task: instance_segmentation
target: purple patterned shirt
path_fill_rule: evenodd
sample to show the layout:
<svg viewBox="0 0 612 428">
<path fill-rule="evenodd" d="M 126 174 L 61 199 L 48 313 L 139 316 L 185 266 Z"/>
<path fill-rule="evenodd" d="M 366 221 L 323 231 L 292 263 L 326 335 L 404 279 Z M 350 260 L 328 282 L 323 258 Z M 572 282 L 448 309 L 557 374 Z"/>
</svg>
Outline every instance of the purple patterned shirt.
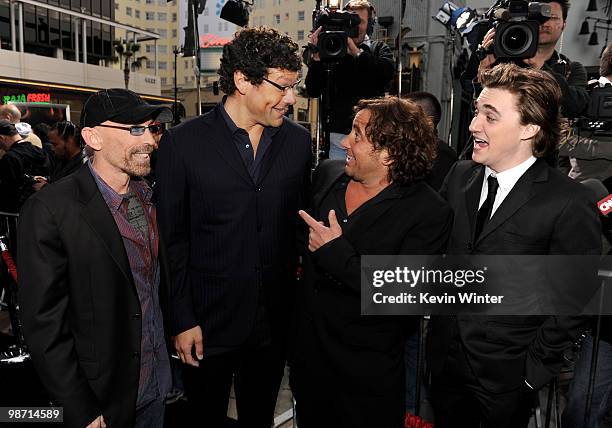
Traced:
<svg viewBox="0 0 612 428">
<path fill-rule="evenodd" d="M 160 273 L 158 258 L 158 236 L 155 206 L 151 203 L 152 189 L 143 181 L 130 181 L 130 193 L 137 197 L 144 212 L 148 233 L 144 234 L 130 223 L 128 215 L 128 195 L 121 195 L 116 192 L 97 175 L 89 160 L 88 165 L 100 191 L 114 219 L 124 243 L 141 308 L 141 326 L 142 330 L 139 385 L 136 409 L 156 399 L 164 398 L 171 388 L 171 375 L 169 361 L 163 331 L 163 321 L 159 299 Z"/>
</svg>

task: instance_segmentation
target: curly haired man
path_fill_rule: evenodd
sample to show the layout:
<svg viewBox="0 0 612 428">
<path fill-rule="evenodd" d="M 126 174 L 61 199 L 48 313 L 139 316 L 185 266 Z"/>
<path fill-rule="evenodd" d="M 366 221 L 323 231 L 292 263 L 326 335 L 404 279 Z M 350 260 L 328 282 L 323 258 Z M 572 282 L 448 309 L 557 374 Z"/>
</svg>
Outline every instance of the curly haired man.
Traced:
<svg viewBox="0 0 612 428">
<path fill-rule="evenodd" d="M 295 241 L 295 225 L 309 179 L 311 158 L 310 136 L 305 129 L 285 117 L 288 108 L 296 102 L 294 91 L 301 65 L 296 43 L 273 29 L 251 28 L 240 31 L 224 48 L 219 71 L 221 89 L 227 94 L 215 109 L 169 130 L 161 140 L 157 170 L 160 232 L 168 250 L 171 279 L 169 293 L 171 326 L 176 351 L 185 365 L 184 379 L 192 420 L 211 428 L 224 426 L 232 380 L 234 384 L 240 426 L 270 428 L 277 396 L 284 370 L 286 331 L 297 261 Z"/>
<path fill-rule="evenodd" d="M 298 306 L 295 312 L 296 327 L 292 349 L 291 384 L 297 403 L 297 415 L 300 428 L 338 427 L 365 428 L 402 428 L 405 409 L 404 347 L 405 339 L 417 331 L 418 317 L 390 317 L 364 316 L 360 315 L 361 255 L 383 255 L 438 254 L 444 252 L 452 222 L 452 213 L 446 202 L 423 180 L 429 175 L 436 152 L 437 140 L 430 120 L 414 102 L 393 97 L 360 101 L 350 134 L 341 142 L 347 153 L 346 161 L 332 160 L 323 162 L 314 174 L 312 212 L 299 212 L 309 228 L 308 253 L 304 265 L 304 279 L 298 288 Z"/>
</svg>

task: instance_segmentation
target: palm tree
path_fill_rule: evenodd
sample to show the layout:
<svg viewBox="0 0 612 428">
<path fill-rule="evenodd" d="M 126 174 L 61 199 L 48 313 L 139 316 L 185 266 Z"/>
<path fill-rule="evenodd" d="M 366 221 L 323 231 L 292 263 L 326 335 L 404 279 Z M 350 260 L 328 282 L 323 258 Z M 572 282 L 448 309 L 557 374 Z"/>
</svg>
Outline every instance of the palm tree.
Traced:
<svg viewBox="0 0 612 428">
<path fill-rule="evenodd" d="M 112 57 L 112 61 L 116 63 L 118 62 L 123 64 L 124 79 L 125 83 L 125 88 L 128 89 L 130 72 L 142 68 L 143 62 L 147 60 L 147 56 L 137 56 L 137 55 L 141 48 L 139 44 L 132 41 L 116 40 L 113 43 L 114 50 L 116 54 Z"/>
</svg>

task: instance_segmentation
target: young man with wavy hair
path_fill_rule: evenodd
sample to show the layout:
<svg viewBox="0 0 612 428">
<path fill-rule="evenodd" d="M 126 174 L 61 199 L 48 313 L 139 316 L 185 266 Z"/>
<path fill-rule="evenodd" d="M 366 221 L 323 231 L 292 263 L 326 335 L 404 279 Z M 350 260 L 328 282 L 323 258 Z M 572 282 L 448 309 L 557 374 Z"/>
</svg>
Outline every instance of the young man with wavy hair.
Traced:
<svg viewBox="0 0 612 428">
<path fill-rule="evenodd" d="M 502 64 L 483 72 L 480 79 L 483 89 L 475 104 L 475 114 L 470 126 L 474 147 L 472 161 L 458 161 L 447 176 L 440 192 L 454 210 L 454 222 L 448 248 L 449 254 L 548 255 L 599 254 L 601 232 L 595 205 L 587 189 L 548 165 L 544 158 L 554 150 L 559 139 L 561 90 L 554 77 L 544 71 L 519 67 L 513 64 Z M 564 350 L 570 347 L 584 327 L 584 319 L 576 317 L 544 316 L 472 316 L 459 314 L 455 317 L 431 317 L 428 355 L 432 376 L 431 398 L 437 428 L 526 428 L 537 391 L 557 375 L 562 363 Z"/>
<path fill-rule="evenodd" d="M 221 88 L 227 95 L 212 111 L 169 130 L 161 141 L 157 168 L 160 230 L 167 245 L 172 278 L 170 290 L 171 321 L 175 348 L 184 365 L 184 379 L 192 420 L 213 428 L 224 426 L 231 386 L 234 381 L 239 424 L 248 427 L 270 427 L 280 384 L 284 371 L 287 324 L 296 269 L 295 227 L 303 193 L 309 181 L 311 157 L 311 139 L 306 130 L 286 117 L 287 109 L 297 101 L 294 93 L 301 65 L 297 45 L 286 36 L 273 29 L 251 28 L 240 31 L 224 48 L 219 71 Z"/>
</svg>

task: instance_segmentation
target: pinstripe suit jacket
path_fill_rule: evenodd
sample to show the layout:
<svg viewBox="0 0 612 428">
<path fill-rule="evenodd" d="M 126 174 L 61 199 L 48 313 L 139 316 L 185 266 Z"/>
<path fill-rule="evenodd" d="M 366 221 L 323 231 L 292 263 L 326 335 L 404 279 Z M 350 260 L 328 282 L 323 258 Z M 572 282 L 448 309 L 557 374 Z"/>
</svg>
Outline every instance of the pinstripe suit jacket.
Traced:
<svg viewBox="0 0 612 428">
<path fill-rule="evenodd" d="M 203 328 L 205 355 L 212 355 L 216 350 L 240 345 L 252 330 L 259 296 L 264 298 L 273 338 L 282 336 L 292 291 L 296 262 L 295 229 L 299 219 L 297 212 L 305 198 L 310 176 L 311 150 L 310 134 L 303 128 L 286 118 L 272 138 L 272 142 L 265 155 L 260 176 L 255 183 L 250 176 L 232 139 L 231 134 L 218 108 L 171 129 L 162 137 L 156 171 L 157 177 L 158 219 L 161 233 L 167 245 L 172 282 L 169 290 L 171 321 L 174 335 L 199 325 Z"/>
</svg>

